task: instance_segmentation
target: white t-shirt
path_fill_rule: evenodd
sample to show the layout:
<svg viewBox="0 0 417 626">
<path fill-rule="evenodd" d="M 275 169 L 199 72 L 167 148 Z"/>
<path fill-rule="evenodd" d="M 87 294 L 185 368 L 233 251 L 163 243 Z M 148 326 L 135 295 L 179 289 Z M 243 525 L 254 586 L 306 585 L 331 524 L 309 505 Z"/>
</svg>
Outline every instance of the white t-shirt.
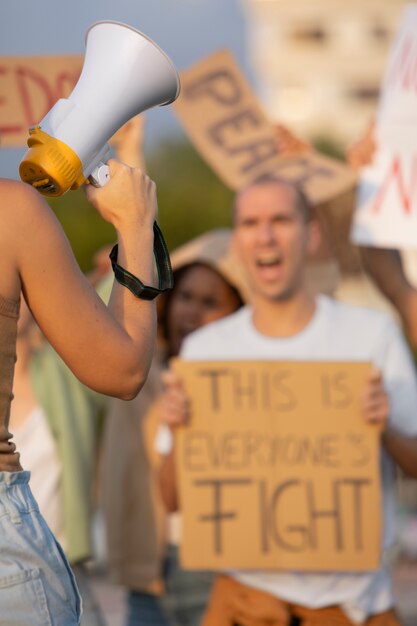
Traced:
<svg viewBox="0 0 417 626">
<path fill-rule="evenodd" d="M 417 436 L 417 385 L 413 361 L 400 330 L 387 314 L 338 302 L 325 296 L 318 296 L 316 312 L 309 324 L 297 335 L 286 338 L 272 338 L 260 334 L 253 325 L 251 310 L 248 306 L 228 317 L 207 326 L 190 335 L 184 342 L 181 357 L 186 360 L 241 360 L 358 361 L 370 361 L 382 371 L 384 384 L 390 398 L 390 421 L 398 430 L 410 436 Z M 245 584 L 262 590 L 288 601 L 313 608 L 339 604 L 354 622 L 361 623 L 368 615 L 382 612 L 393 605 L 390 578 L 386 566 L 382 565 L 379 571 L 360 573 L 317 573 L 254 571 L 235 571 L 230 574 Z M 388 548 L 395 541 L 394 463 L 383 449 L 381 453 L 383 537 L 383 549 Z"/>
<path fill-rule="evenodd" d="M 31 472 L 30 487 L 37 502 L 41 513 L 57 539 L 65 549 L 63 506 L 63 498 L 61 480 L 61 465 L 59 460 L 55 442 L 49 428 L 44 412 L 39 406 L 32 410 L 23 424 L 18 428 L 14 430 L 14 441 L 19 451 L 24 468 Z"/>
</svg>

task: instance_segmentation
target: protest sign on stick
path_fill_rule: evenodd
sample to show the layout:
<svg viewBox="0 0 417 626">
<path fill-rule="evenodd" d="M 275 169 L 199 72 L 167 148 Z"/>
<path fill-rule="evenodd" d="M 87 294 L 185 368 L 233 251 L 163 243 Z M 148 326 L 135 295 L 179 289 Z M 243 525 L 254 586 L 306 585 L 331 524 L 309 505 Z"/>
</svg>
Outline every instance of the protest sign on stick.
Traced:
<svg viewBox="0 0 417 626">
<path fill-rule="evenodd" d="M 352 169 L 333 159 L 328 158 L 312 150 L 293 154 L 280 151 L 276 130 L 263 111 L 254 93 L 229 51 L 222 50 L 206 58 L 181 74 L 182 92 L 174 105 L 174 109 L 195 146 L 224 183 L 233 189 L 238 190 L 259 179 L 275 176 L 300 184 L 314 206 L 326 201 L 354 186 L 356 177 Z"/>
<path fill-rule="evenodd" d="M 355 243 L 373 246 L 403 248 L 417 248 L 417 5 L 409 5 L 405 10 L 398 34 L 391 52 L 382 86 L 381 95 L 375 129 L 376 150 L 371 164 L 363 169 L 361 174 L 357 202 L 357 207 L 352 232 L 352 238 Z"/>
<path fill-rule="evenodd" d="M 76 83 L 82 68 L 83 58 L 79 55 L 67 55 L 63 56 L 0 57 L 0 147 L 14 147 L 25 146 L 28 136 L 28 129 L 42 119 L 59 98 L 68 97 Z"/>
<path fill-rule="evenodd" d="M 370 371 L 368 363 L 316 362 L 188 362 L 177 360 L 173 363 L 191 399 L 192 415 L 189 425 L 178 430 L 176 440 L 176 460 L 183 520 L 182 563 L 186 568 L 209 569 L 228 568 L 360 571 L 378 567 L 380 552 L 380 516 L 374 513 L 380 510 L 379 436 L 377 427 L 365 423 L 360 414 L 360 396 Z"/>
</svg>

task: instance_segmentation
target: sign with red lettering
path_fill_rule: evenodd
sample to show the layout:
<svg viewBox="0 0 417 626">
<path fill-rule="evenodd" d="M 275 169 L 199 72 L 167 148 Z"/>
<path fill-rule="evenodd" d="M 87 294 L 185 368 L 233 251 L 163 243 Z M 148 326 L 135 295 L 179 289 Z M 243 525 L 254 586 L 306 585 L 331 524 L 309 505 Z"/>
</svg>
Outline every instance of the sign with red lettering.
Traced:
<svg viewBox="0 0 417 626">
<path fill-rule="evenodd" d="M 370 371 L 370 364 L 334 362 L 187 362 L 178 360 L 173 363 L 191 399 L 192 415 L 189 425 L 178 430 L 176 437 L 176 461 L 183 521 L 182 562 L 185 568 L 217 570 L 221 568 L 361 571 L 378 568 L 381 545 L 379 453 L 379 430 L 364 421 L 360 413 L 360 397 Z"/>
<path fill-rule="evenodd" d="M 408 5 L 405 10 L 400 28 L 392 49 L 382 87 L 375 131 L 377 149 L 371 164 L 362 170 L 358 188 L 357 205 L 352 231 L 352 238 L 355 243 L 364 245 L 401 248 L 417 248 L 417 5 Z"/>
<path fill-rule="evenodd" d="M 77 81 L 82 67 L 83 59 L 80 55 L 67 55 L 64 56 L 0 57 L 0 147 L 17 147 L 26 145 L 29 127 L 38 124 L 58 99 L 68 97 Z"/>
<path fill-rule="evenodd" d="M 404 126 L 390 125 L 378 128 L 379 134 L 378 148 L 372 164 L 362 170 L 357 199 L 357 208 L 352 229 L 352 239 L 357 244 L 393 248 L 417 248 L 417 134 Z"/>
<path fill-rule="evenodd" d="M 385 124 L 413 124 L 416 128 L 417 120 L 417 4 L 408 4 L 404 10 L 400 26 L 389 57 L 382 86 L 377 119 Z"/>
<path fill-rule="evenodd" d="M 239 190 L 256 180 L 275 176 L 299 184 L 315 206 L 331 199 L 354 186 L 356 179 L 353 170 L 340 162 L 309 151 L 293 154 L 281 153 L 276 131 L 266 116 L 252 90 L 229 51 L 223 50 L 206 58 L 181 74 L 182 91 L 174 106 L 175 111 L 196 147 L 219 177 L 232 189 Z"/>
</svg>

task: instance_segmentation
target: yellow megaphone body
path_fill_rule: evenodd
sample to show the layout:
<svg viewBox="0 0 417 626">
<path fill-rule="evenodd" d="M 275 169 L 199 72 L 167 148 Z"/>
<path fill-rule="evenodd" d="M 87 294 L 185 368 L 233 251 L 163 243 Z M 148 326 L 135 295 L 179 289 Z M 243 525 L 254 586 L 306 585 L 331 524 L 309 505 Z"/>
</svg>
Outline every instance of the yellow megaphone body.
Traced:
<svg viewBox="0 0 417 626">
<path fill-rule="evenodd" d="M 21 179 L 37 188 L 43 194 L 49 196 L 60 196 L 70 189 L 77 189 L 88 179 L 100 185 L 105 184 L 109 169 L 101 162 L 106 158 L 109 149 L 107 142 L 120 127 L 132 117 L 152 107 L 172 103 L 179 96 L 180 84 L 178 74 L 171 60 L 153 41 L 132 27 L 118 22 L 104 21 L 93 24 L 87 32 L 85 58 L 80 78 L 68 99 L 60 99 L 37 126 L 30 129 L 28 143 L 29 149 L 20 164 L 19 171 Z"/>
</svg>

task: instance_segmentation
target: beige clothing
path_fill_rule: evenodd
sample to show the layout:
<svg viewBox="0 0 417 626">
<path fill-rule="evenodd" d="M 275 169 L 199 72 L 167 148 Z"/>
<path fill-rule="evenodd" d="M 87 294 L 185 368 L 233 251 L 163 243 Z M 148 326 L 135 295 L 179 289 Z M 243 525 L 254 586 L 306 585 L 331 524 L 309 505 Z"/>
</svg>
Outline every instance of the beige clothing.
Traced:
<svg viewBox="0 0 417 626">
<path fill-rule="evenodd" d="M 0 295 L 0 471 L 6 471 L 13 472 L 22 470 L 19 460 L 19 454 L 15 451 L 15 446 L 11 441 L 12 435 L 8 430 L 10 415 L 10 406 L 12 398 L 12 392 L 14 369 L 16 358 L 16 347 L 17 325 L 19 310 L 19 303 L 5 298 Z"/>
<path fill-rule="evenodd" d="M 155 398 L 159 395 L 161 387 L 159 365 L 154 362 L 146 382 L 138 397 L 128 403 L 110 398 L 106 416 L 102 447 L 102 488 L 101 499 L 105 517 L 107 541 L 107 555 L 110 574 L 114 581 L 133 590 L 146 591 L 157 594 L 162 592 L 161 565 L 165 552 L 165 514 L 157 483 L 157 460 L 152 457 L 158 417 L 152 408 Z"/>
<path fill-rule="evenodd" d="M 65 532 L 61 462 L 59 458 L 56 444 L 46 419 L 45 413 L 40 406 L 36 406 L 30 412 L 23 423 L 14 431 L 14 439 L 19 450 L 25 469 L 31 472 L 30 487 L 42 514 L 49 527 L 65 551 L 67 547 Z"/>
<path fill-rule="evenodd" d="M 223 575 L 217 577 L 207 609 L 200 626 L 289 626 L 295 618 L 299 626 L 355 626 L 338 607 L 334 606 L 317 609 L 312 609 L 283 601 L 269 594 L 244 585 L 233 579 Z M 363 626 L 401 626 L 393 609 L 371 616 L 364 622 Z"/>
<path fill-rule="evenodd" d="M 159 456 L 155 450 L 154 444 L 159 423 L 155 403 L 162 390 L 160 378 L 161 363 L 155 358 L 147 381 L 136 399 L 129 402 L 111 399 L 106 414 L 102 449 L 101 496 L 105 517 L 108 564 L 111 578 L 116 582 L 132 590 L 161 594 L 163 590 L 162 575 L 163 560 L 166 554 L 167 532 L 167 518 L 162 501 L 157 474 L 159 466 Z M 230 247 L 230 230 L 219 229 L 206 233 L 177 249 L 171 259 L 174 272 L 194 263 L 201 263 L 216 270 L 243 295 L 245 291 L 239 266 Z M 159 310 L 164 308 L 167 298 L 163 295 L 158 298 Z"/>
</svg>

